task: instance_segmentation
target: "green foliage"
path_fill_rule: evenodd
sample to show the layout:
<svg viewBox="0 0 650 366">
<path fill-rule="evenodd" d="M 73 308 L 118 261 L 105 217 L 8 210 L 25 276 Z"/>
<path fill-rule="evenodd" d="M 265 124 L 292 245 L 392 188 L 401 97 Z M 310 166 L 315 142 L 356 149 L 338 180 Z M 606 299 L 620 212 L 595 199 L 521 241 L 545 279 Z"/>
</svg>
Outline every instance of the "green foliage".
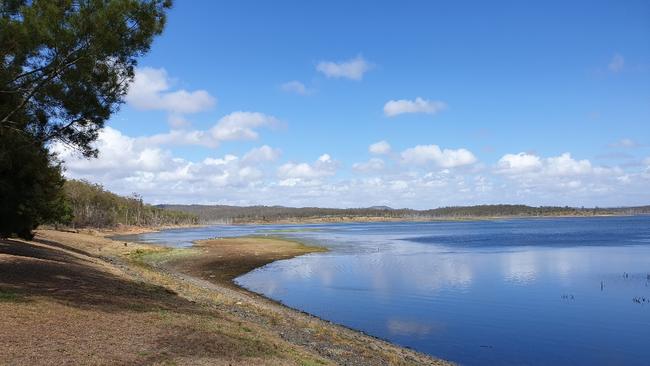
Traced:
<svg viewBox="0 0 650 366">
<path fill-rule="evenodd" d="M 126 197 L 120 196 L 106 190 L 100 184 L 93 184 L 85 181 L 69 180 L 64 186 L 66 201 L 72 211 L 72 219 L 70 224 L 76 227 L 92 227 L 96 228 L 111 227 L 118 225 L 155 226 L 190 224 L 198 223 L 196 215 L 172 210 L 166 210 L 143 203 L 142 198 L 136 194 Z"/>
<path fill-rule="evenodd" d="M 120 104 L 134 73 L 136 58 L 147 52 L 154 36 L 162 32 L 165 20 L 165 12 L 171 5 L 170 0 L 22 0 L 0 0 L 0 94 L 0 128 L 26 132 L 41 142 L 60 141 L 79 150 L 86 156 L 97 155 L 92 144 L 104 123 Z"/>
<path fill-rule="evenodd" d="M 8 292 L 0 290 L 0 302 L 15 302 L 19 300 L 19 298 L 17 294 L 13 292 Z"/>
<path fill-rule="evenodd" d="M 65 222 L 70 219 L 70 210 L 65 201 L 60 165 L 40 142 L 27 135 L 10 130 L 0 130 L 0 235 L 6 237 L 14 234 L 27 239 L 32 239 L 31 231 L 39 225 L 44 223 Z"/>
<path fill-rule="evenodd" d="M 148 51 L 154 36 L 162 32 L 165 21 L 165 12 L 171 5 L 171 0 L 0 0 L 0 234 L 4 236 L 15 234 L 27 238 L 32 236 L 31 231 L 40 224 L 52 222 L 68 222 L 71 216 L 62 192 L 63 181 L 60 164 L 47 150 L 51 143 L 58 142 L 78 150 L 87 158 L 98 154 L 92 144 L 105 122 L 121 103 L 133 76 L 137 58 Z"/>
</svg>

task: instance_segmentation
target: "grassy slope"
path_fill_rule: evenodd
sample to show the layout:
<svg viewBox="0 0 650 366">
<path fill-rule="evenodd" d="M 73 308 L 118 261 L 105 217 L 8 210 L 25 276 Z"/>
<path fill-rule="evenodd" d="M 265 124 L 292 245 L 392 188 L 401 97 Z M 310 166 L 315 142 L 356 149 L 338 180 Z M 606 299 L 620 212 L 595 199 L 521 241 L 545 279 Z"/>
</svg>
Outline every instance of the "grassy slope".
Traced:
<svg viewBox="0 0 650 366">
<path fill-rule="evenodd" d="M 279 255 L 295 255 L 312 250 L 296 243 L 246 238 L 238 248 L 237 240 L 225 246 L 208 242 L 190 250 L 172 251 L 154 247 L 117 242 L 95 236 L 51 231 L 39 231 L 35 242 L 0 240 L 0 325 L 0 359 L 9 364 L 147 364 L 156 365 L 207 364 L 314 365 L 339 363 L 360 364 L 442 364 L 435 360 L 285 308 L 270 301 L 224 285 L 238 271 L 257 264 L 250 261 L 244 266 L 232 266 L 222 275 L 211 277 L 209 257 L 215 259 L 229 251 L 235 259 L 247 253 L 270 260 Z M 205 258 L 200 267 L 187 266 L 188 260 Z M 208 281 L 190 275 L 208 276 Z"/>
</svg>

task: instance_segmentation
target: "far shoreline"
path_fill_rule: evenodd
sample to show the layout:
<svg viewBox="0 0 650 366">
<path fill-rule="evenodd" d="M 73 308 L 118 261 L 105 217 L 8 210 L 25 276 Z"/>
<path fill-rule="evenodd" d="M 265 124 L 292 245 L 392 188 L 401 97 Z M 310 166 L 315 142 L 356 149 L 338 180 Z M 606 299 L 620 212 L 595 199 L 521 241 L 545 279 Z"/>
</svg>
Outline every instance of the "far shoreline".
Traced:
<svg viewBox="0 0 650 366">
<path fill-rule="evenodd" d="M 181 225 L 177 226 L 146 229 L 140 232 L 120 232 L 114 235 L 136 234 L 140 233 L 155 232 L 171 229 L 193 228 L 223 225 L 230 225 L 234 226 L 245 225 L 292 225 L 358 223 L 416 223 L 439 222 L 466 222 L 520 219 L 588 218 L 624 217 L 643 216 L 649 216 L 646 214 L 598 214 L 596 215 L 544 215 L 532 216 L 524 215 L 502 216 L 483 216 L 445 217 L 417 217 L 413 218 L 403 217 L 390 217 L 374 216 L 370 217 L 366 216 L 360 217 L 317 217 L 301 219 L 294 218 L 279 220 L 252 220 L 230 221 L 217 221 L 193 225 Z"/>
<path fill-rule="evenodd" d="M 484 216 L 408 218 L 402 217 L 383 217 L 379 216 L 367 217 L 316 217 L 303 219 L 267 220 L 218 221 L 195 224 L 188 224 L 153 226 L 119 225 L 112 227 L 83 227 L 77 228 L 71 227 L 44 225 L 38 228 L 44 230 L 55 230 L 65 232 L 87 234 L 109 238 L 121 236 L 145 234 L 171 230 L 201 228 L 216 226 L 236 226 L 257 225 L 261 226 L 284 225 L 347 224 L 396 223 L 423 223 L 446 222 L 474 222 L 525 219 L 547 219 L 597 218 L 620 217 L 650 216 L 650 214 L 599 214 L 595 215 L 549 215 L 529 216 L 525 215 L 503 216 Z"/>
</svg>

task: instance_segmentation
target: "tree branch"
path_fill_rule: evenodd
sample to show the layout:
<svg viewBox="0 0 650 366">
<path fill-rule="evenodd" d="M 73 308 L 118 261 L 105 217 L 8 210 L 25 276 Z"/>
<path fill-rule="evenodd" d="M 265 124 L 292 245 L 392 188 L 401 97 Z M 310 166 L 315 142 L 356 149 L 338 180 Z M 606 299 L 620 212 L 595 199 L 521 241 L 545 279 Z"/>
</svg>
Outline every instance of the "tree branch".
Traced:
<svg viewBox="0 0 650 366">
<path fill-rule="evenodd" d="M 40 140 L 45 142 L 55 138 L 60 138 L 61 136 L 60 134 L 65 130 L 73 126 L 74 124 L 79 122 L 83 120 L 83 118 L 79 118 L 81 119 L 75 119 L 71 121 L 63 126 L 55 129 L 51 132 L 45 135 L 42 139 Z"/>
<path fill-rule="evenodd" d="M 46 65 L 23 73 L 16 76 L 11 82 L 14 82 L 22 78 L 30 75 L 44 70 L 51 66 L 53 64 L 54 60 L 53 61 Z"/>
<path fill-rule="evenodd" d="M 4 126 L 0 126 L 0 128 L 3 128 L 12 130 L 25 134 L 27 133 L 22 129 L 10 126 L 13 124 L 13 125 L 17 125 L 17 123 L 13 121 L 7 121 L 5 125 Z"/>
<path fill-rule="evenodd" d="M 81 55 L 70 61 L 64 64 L 60 67 L 55 69 L 46 77 L 40 82 L 35 85 L 32 89 L 15 108 L 8 113 L 0 122 L 0 125 L 4 124 L 18 111 L 24 107 L 31 98 L 35 95 L 37 91 L 50 81 L 59 75 L 69 67 L 81 59 L 85 55 L 81 53 Z"/>
</svg>

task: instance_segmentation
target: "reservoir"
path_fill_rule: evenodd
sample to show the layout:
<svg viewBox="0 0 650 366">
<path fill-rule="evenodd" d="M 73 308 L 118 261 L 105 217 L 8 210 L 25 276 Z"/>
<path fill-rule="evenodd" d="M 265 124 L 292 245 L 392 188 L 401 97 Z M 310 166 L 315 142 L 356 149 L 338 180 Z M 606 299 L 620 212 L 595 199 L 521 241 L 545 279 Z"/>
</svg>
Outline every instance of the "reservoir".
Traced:
<svg viewBox="0 0 650 366">
<path fill-rule="evenodd" d="M 466 365 L 514 364 L 519 365 L 650 365 L 650 216 L 620 217 L 512 219 L 477 221 L 448 221 L 417 223 L 359 223 L 304 225 L 239 225 L 178 229 L 121 238 L 174 246 L 189 246 L 193 240 L 215 237 L 250 235 L 282 236 L 328 247 L 330 251 L 275 262 L 237 278 L 236 283 L 245 288 L 281 302 L 286 305 L 416 350 Z"/>
</svg>

